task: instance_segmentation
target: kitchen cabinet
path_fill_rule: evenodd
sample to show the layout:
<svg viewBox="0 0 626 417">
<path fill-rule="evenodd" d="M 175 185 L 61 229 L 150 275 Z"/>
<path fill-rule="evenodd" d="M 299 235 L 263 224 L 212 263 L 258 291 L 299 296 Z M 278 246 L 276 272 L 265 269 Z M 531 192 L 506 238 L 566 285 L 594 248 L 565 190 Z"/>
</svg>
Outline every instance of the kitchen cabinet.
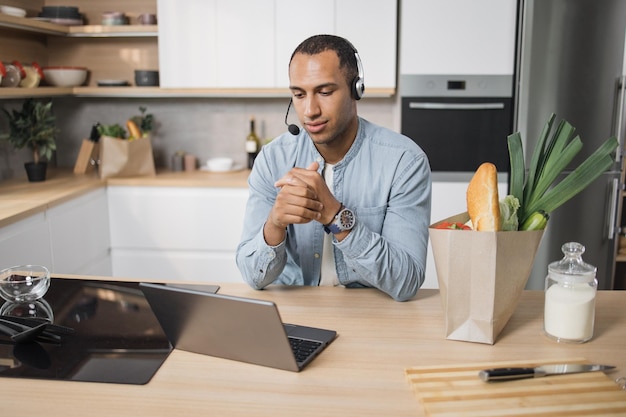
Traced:
<svg viewBox="0 0 626 417">
<path fill-rule="evenodd" d="M 275 29 L 276 33 L 274 45 L 275 53 L 274 68 L 276 68 L 274 79 L 275 85 L 284 86 L 289 86 L 288 65 L 292 52 L 303 40 L 313 35 L 321 33 L 335 33 L 335 21 L 328 16 L 330 10 L 334 10 L 335 0 L 316 0 L 314 7 L 307 6 L 306 13 L 306 18 L 302 18 L 302 3 L 291 0 L 275 0 Z"/>
<path fill-rule="evenodd" d="M 159 54 L 162 88 L 196 88 L 237 89 L 258 88 L 273 89 L 275 94 L 286 94 L 288 86 L 287 66 L 293 49 L 305 38 L 316 33 L 332 33 L 347 37 L 357 48 L 364 65 L 367 90 L 375 95 L 386 94 L 391 95 L 395 91 L 397 15 L 397 3 L 379 0 L 324 0 L 307 5 L 306 13 L 302 12 L 301 5 L 287 0 L 261 0 L 252 2 L 248 0 L 196 0 L 186 8 L 180 8 L 174 0 L 159 0 Z M 200 10 L 201 16 L 190 16 L 189 10 Z"/>
<path fill-rule="evenodd" d="M 496 74 L 503 75 L 512 75 L 514 69 L 517 5 L 517 0 L 401 0 L 400 63 L 400 74 L 423 75 L 441 74 L 486 75 Z"/>
<path fill-rule="evenodd" d="M 51 272 L 77 274 L 111 276 L 111 265 L 109 253 L 109 230 L 105 189 L 101 188 L 61 204 L 46 209 L 0 229 L 0 268 L 23 264 L 39 264 L 47 267 Z"/>
<path fill-rule="evenodd" d="M 47 268 L 51 269 L 53 265 L 51 248 L 50 243 L 50 233 L 45 212 L 41 212 L 4 227 L 0 228 L 0 270 L 14 265 L 35 264 L 46 266 Z"/>
<path fill-rule="evenodd" d="M 0 99 L 13 98 L 67 96 L 92 97 L 288 97 L 287 64 L 291 53 L 300 41 L 315 33 L 335 33 L 347 37 L 357 45 L 365 68 L 368 97 L 390 97 L 395 93 L 396 71 L 397 1 L 391 3 L 380 0 L 322 0 L 307 6 L 306 18 L 302 18 L 301 4 L 287 0 L 198 0 L 183 7 L 171 0 L 111 0 L 102 4 L 84 0 L 76 0 L 72 3 L 86 16 L 86 26 L 66 26 L 0 14 L 0 56 L 4 60 L 16 59 L 25 63 L 35 61 L 44 66 L 58 65 L 87 67 L 91 72 L 86 85 L 72 88 L 40 87 L 32 89 L 14 88 L 0 88 Z M 97 87 L 97 80 L 124 80 L 134 85 L 134 69 L 160 69 L 161 87 Z M 133 24 L 140 13 L 158 13 L 158 25 L 99 26 L 102 12 L 123 9 Z M 27 8 L 30 17 L 40 9 L 38 2 L 32 6 L 8 0 L 8 5 Z M 40 5 L 63 5 L 63 1 L 47 0 Z"/>
<path fill-rule="evenodd" d="M 101 188 L 78 197 L 60 205 L 49 208 L 46 214 L 48 219 L 54 271 L 63 273 L 107 276 L 111 276 L 110 246 L 108 212 L 106 188 Z"/>
<path fill-rule="evenodd" d="M 111 238 L 111 252 L 113 268 L 113 276 L 138 278 L 203 281 L 223 281 L 240 275 L 235 262 L 235 253 L 242 231 L 243 218 L 248 195 L 248 188 L 166 187 L 108 186 L 108 192 Z"/>
</svg>

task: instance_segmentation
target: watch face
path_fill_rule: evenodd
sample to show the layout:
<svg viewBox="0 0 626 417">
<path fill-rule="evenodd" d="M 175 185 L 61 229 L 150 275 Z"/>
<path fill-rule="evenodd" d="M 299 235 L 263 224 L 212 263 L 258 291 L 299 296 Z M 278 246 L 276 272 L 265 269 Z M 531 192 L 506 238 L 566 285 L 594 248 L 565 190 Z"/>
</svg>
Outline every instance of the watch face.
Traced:
<svg viewBox="0 0 626 417">
<path fill-rule="evenodd" d="M 348 209 L 345 209 L 340 212 L 339 217 L 339 221 L 341 225 L 342 229 L 347 230 L 351 229 L 354 225 L 355 221 L 355 219 L 354 215 L 352 211 Z"/>
</svg>

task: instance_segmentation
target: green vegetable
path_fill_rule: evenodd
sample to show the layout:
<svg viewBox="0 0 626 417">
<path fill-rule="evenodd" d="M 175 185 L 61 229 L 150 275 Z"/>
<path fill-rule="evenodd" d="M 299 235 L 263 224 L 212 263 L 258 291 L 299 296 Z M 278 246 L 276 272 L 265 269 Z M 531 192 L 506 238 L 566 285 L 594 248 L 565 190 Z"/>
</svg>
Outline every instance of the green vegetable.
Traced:
<svg viewBox="0 0 626 417">
<path fill-rule="evenodd" d="M 517 212 L 520 206 L 518 198 L 512 195 L 508 195 L 499 201 L 500 215 L 500 230 L 505 231 L 514 231 L 518 230 L 518 219 Z"/>
<path fill-rule="evenodd" d="M 510 185 L 510 193 L 519 199 L 520 205 L 518 212 L 518 217 L 523 226 L 529 218 L 539 211 L 549 214 L 560 206 L 583 190 L 613 164 L 613 154 L 618 145 L 616 137 L 609 137 L 600 147 L 572 172 L 559 182 L 555 184 L 556 179 L 571 162 L 582 148 L 582 142 L 579 136 L 574 136 L 575 128 L 563 119 L 551 137 L 550 132 L 556 116 L 552 114 L 545 125 L 534 150 L 528 172 L 526 174 L 521 136 L 518 132 L 508 136 L 508 144 L 511 168 Z"/>
<path fill-rule="evenodd" d="M 107 136 L 115 138 L 124 139 L 126 138 L 126 131 L 121 125 L 117 124 L 111 125 L 100 125 L 97 127 L 98 133 L 102 136 Z"/>
<path fill-rule="evenodd" d="M 154 118 L 153 114 L 146 114 L 147 108 L 143 106 L 140 106 L 139 109 L 142 114 L 134 116 L 130 119 L 140 128 L 142 132 L 146 133 L 151 132 L 154 128 Z"/>
<path fill-rule="evenodd" d="M 519 230 L 524 230 L 528 231 L 533 230 L 542 230 L 546 227 L 549 216 L 547 213 L 542 210 L 540 210 L 531 214 L 522 225 Z"/>
</svg>

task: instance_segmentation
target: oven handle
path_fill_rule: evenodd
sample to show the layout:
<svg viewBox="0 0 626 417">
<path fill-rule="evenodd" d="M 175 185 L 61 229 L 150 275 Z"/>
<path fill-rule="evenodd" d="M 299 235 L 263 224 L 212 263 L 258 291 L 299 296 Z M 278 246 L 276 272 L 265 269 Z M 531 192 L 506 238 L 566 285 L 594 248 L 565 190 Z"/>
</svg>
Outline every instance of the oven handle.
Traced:
<svg viewBox="0 0 626 417">
<path fill-rule="evenodd" d="M 492 110 L 503 109 L 505 108 L 505 104 L 501 102 L 489 103 L 448 103 L 426 102 L 409 102 L 409 108 L 412 109 L 443 110 Z"/>
</svg>

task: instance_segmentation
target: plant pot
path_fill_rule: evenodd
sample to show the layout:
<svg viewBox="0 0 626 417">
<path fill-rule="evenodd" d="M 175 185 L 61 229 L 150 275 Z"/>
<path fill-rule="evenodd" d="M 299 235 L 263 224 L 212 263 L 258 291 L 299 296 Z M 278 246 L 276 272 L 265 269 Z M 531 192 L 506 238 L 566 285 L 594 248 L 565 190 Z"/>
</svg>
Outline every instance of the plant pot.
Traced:
<svg viewBox="0 0 626 417">
<path fill-rule="evenodd" d="M 47 162 L 40 162 L 36 163 L 32 162 L 28 162 L 24 164 L 29 182 L 34 182 L 45 181 L 46 178 Z"/>
</svg>

